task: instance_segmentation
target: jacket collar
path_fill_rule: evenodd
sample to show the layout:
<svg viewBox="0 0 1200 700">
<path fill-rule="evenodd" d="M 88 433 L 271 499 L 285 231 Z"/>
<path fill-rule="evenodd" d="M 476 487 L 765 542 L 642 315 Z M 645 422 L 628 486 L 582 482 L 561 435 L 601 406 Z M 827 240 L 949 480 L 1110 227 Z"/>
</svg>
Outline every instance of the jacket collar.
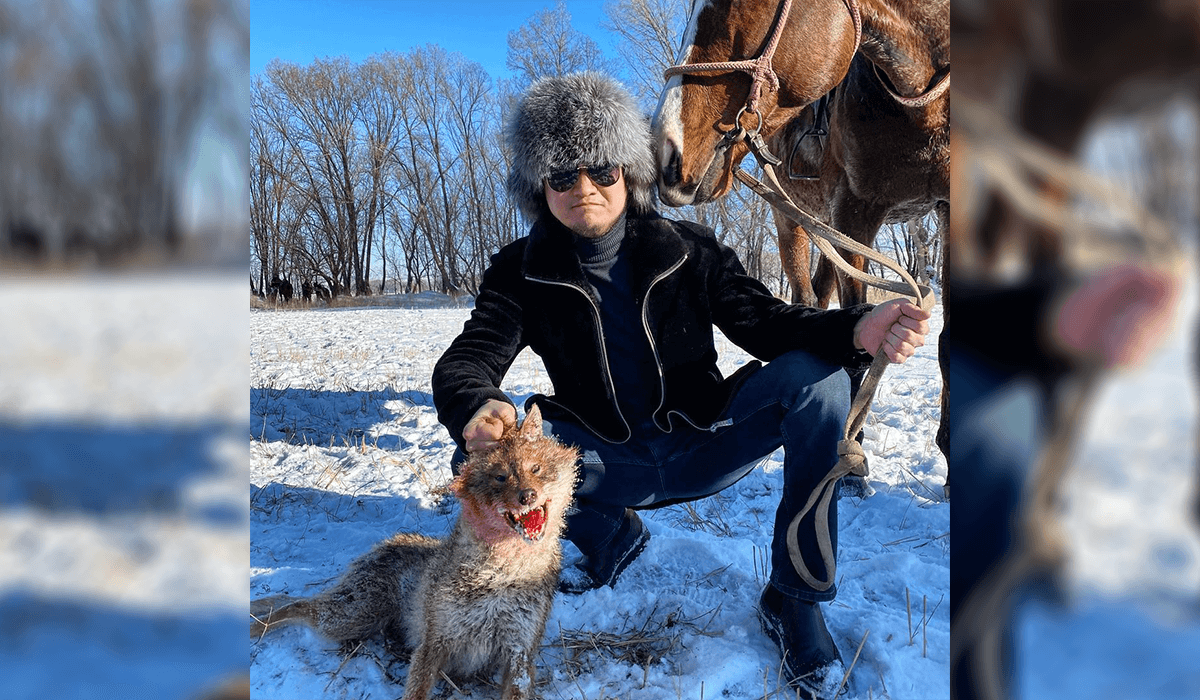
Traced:
<svg viewBox="0 0 1200 700">
<path fill-rule="evenodd" d="M 670 221 L 656 214 L 637 216 L 629 211 L 626 216 L 626 228 L 623 248 L 630 256 L 630 263 L 637 294 L 643 296 L 653 280 L 681 262 L 686 256 L 686 246 Z M 522 263 L 522 275 L 527 278 L 574 285 L 587 290 L 588 286 L 573 243 L 571 232 L 550 215 L 535 223 L 530 232 Z"/>
</svg>

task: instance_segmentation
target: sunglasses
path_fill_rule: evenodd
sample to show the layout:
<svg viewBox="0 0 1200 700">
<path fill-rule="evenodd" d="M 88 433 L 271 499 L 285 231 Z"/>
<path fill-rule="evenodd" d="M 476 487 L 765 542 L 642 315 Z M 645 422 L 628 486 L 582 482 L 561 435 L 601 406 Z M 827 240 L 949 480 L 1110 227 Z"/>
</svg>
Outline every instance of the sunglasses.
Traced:
<svg viewBox="0 0 1200 700">
<path fill-rule="evenodd" d="M 611 186 L 616 183 L 620 175 L 620 170 L 618 166 L 607 164 L 601 164 L 551 172 L 546 179 L 547 185 L 556 192 L 565 192 L 573 188 L 577 183 L 580 171 L 586 169 L 589 179 L 598 186 L 603 187 Z"/>
</svg>

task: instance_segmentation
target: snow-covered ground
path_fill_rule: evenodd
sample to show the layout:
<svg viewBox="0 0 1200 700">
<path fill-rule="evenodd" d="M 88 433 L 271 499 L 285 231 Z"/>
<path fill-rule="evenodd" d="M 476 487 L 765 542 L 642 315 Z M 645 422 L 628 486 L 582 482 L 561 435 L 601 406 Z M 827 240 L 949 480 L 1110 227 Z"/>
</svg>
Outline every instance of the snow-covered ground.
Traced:
<svg viewBox="0 0 1200 700">
<path fill-rule="evenodd" d="M 250 594 L 317 591 L 377 540 L 402 528 L 443 535 L 456 515 L 456 505 L 433 494 L 447 479 L 450 441 L 429 406 L 428 370 L 469 313 L 430 298 L 404 299 L 407 308 L 251 312 L 249 333 L 242 277 L 145 275 L 135 277 L 0 279 L 0 642 L 0 670 L 6 698 L 187 697 L 247 665 L 245 608 Z M 1195 386 L 1187 357 L 1198 292 L 1192 284 L 1179 330 L 1143 370 L 1116 376 L 1101 393 L 1070 483 L 1066 526 L 1072 537 L 1071 610 L 1033 604 L 1020 617 L 1021 687 L 1026 698 L 1200 698 L 1200 544 L 1185 509 L 1195 489 Z M 647 514 L 655 539 L 615 588 L 557 600 L 540 662 L 545 698 L 700 698 L 743 698 L 775 696 L 777 655 L 752 616 L 780 471 L 777 456 L 719 498 Z M 828 609 L 829 623 L 847 660 L 870 630 L 850 683 L 849 698 L 945 698 L 948 648 L 948 505 L 939 498 L 946 468 L 933 444 L 938 379 L 932 344 L 907 365 L 890 369 L 877 404 L 868 446 L 877 494 L 862 502 L 842 501 L 841 596 Z M 348 660 L 309 631 L 292 628 L 249 644 L 254 695 L 262 698 L 398 697 L 407 663 L 373 643 Z M 548 388 L 539 361 L 526 356 L 515 364 L 505 388 L 517 399 Z M 726 370 L 745 358 L 724 346 Z M 246 441 L 249 437 L 252 469 L 247 500 Z"/>
<path fill-rule="evenodd" d="M 391 308 L 251 312 L 251 595 L 310 594 L 331 583 L 351 559 L 397 529 L 444 535 L 457 515 L 456 503 L 435 493 L 448 479 L 452 444 L 431 407 L 428 379 L 433 364 L 470 313 L 466 308 L 443 308 L 430 297 L 393 302 Z M 1023 669 L 1017 684 L 1026 698 L 1182 698 L 1199 696 L 1197 601 L 1200 590 L 1200 541 L 1185 512 L 1194 487 L 1195 388 L 1185 358 L 1197 291 L 1192 287 L 1176 333 L 1143 370 L 1115 376 L 1098 396 L 1073 475 L 1065 522 L 1072 539 L 1069 610 L 1033 603 L 1018 618 Z M 780 479 L 780 452 L 729 491 L 702 502 L 645 513 L 654 539 L 614 588 L 556 599 L 539 666 L 544 698 L 779 698 L 778 654 L 759 629 L 754 612 Z M 889 368 L 867 431 L 874 497 L 841 501 L 838 600 L 827 607 L 827 619 L 847 661 L 866 640 L 844 697 L 924 700 L 948 697 L 948 626 L 949 504 L 941 497 L 946 465 L 934 444 L 940 385 L 935 350 L 941 319 L 938 307 L 929 344 L 904 366 Z M 289 628 L 251 644 L 254 697 L 396 697 L 402 690 L 407 664 L 374 641 L 348 657 L 307 629 Z M 503 387 L 517 402 L 550 388 L 539 359 L 528 353 L 516 361 Z M 748 357 L 721 339 L 721 368 L 730 372 Z"/>
<path fill-rule="evenodd" d="M 1025 698 L 1100 698 L 1182 700 L 1200 698 L 1200 532 L 1190 512 L 1197 495 L 1197 394 L 1193 339 L 1196 325 L 1200 283 L 1193 274 L 1186 287 L 1174 331 L 1143 367 L 1111 375 L 1097 393 L 1072 469 L 1065 483 L 1063 525 L 1071 543 L 1066 574 L 1069 607 L 1063 610 L 1039 601 L 1030 602 L 1018 617 L 1018 656 L 1023 672 L 1018 685 Z"/>
<path fill-rule="evenodd" d="M 451 443 L 430 402 L 431 367 L 470 314 L 466 308 L 389 308 L 251 312 L 251 595 L 308 594 L 321 589 L 375 542 L 401 529 L 443 536 L 457 515 L 457 503 L 434 492 L 450 480 Z M 779 654 L 760 630 L 753 610 L 765 578 L 763 567 L 781 482 L 782 451 L 776 453 L 751 475 L 715 498 L 643 514 L 653 535 L 650 544 L 613 589 L 606 588 L 576 597 L 557 596 L 549 624 L 539 670 L 546 698 L 764 697 L 778 691 Z M 948 647 L 949 504 L 942 496 L 946 464 L 934 444 L 940 385 L 933 343 L 904 366 L 891 370 L 875 401 L 876 413 L 866 431 L 875 496 L 841 501 L 839 599 L 827 607 L 827 619 L 847 662 L 866 639 L 849 684 L 849 697 L 938 698 L 947 697 Z M 252 685 L 256 697 L 396 697 L 401 693 L 407 665 L 373 642 L 348 660 L 310 630 L 290 627 L 252 644 Z M 502 388 L 518 402 L 550 387 L 538 357 L 526 353 L 515 362 Z M 721 339 L 721 369 L 730 372 L 748 356 Z M 612 641 L 648 638 L 630 649 Z"/>
<path fill-rule="evenodd" d="M 248 343 L 244 278 L 241 274 L 162 272 L 129 276 L 29 277 L 0 272 L 0 501 L 0 696 L 22 700 L 53 698 L 190 698 L 246 667 L 245 637 L 248 505 L 245 498 Z"/>
</svg>

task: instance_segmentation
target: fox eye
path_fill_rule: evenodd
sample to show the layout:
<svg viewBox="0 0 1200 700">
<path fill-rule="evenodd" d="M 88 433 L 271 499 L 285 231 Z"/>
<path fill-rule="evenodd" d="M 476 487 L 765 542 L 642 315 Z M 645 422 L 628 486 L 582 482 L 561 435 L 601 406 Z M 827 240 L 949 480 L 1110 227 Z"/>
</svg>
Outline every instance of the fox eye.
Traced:
<svg viewBox="0 0 1200 700">
<path fill-rule="evenodd" d="M 498 483 L 502 483 L 506 482 L 508 477 L 503 474 L 498 474 L 493 477 Z"/>
<path fill-rule="evenodd" d="M 532 474 L 537 475 L 541 473 L 541 467 L 540 465 L 536 465 L 532 467 L 531 472 Z"/>
</svg>

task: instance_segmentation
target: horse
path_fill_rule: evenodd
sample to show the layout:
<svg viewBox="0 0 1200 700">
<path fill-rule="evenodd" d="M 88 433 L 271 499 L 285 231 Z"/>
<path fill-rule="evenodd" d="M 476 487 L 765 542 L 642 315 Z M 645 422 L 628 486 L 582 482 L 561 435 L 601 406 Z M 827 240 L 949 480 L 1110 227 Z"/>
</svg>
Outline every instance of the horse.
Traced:
<svg viewBox="0 0 1200 700">
<path fill-rule="evenodd" d="M 290 302 L 294 292 L 293 284 L 285 278 L 281 278 L 275 274 L 267 288 L 267 296 L 273 300 L 277 300 L 281 296 L 284 302 Z"/>
<path fill-rule="evenodd" d="M 750 147 L 738 137 L 743 129 L 764 139 L 773 154 L 783 157 L 790 175 L 782 184 L 795 203 L 849 237 L 870 247 L 881 225 L 912 220 L 940 206 L 939 215 L 949 215 L 949 2 L 893 0 L 696 0 L 692 6 L 677 66 L 670 68 L 652 123 L 658 155 L 660 200 L 671 207 L 717 200 L 731 189 L 734 171 Z M 809 238 L 802 228 L 775 209 L 780 252 L 794 302 L 827 307 L 836 281 L 832 266 L 819 265 L 816 280 L 810 280 Z M 838 275 L 839 302 L 844 307 L 867 300 L 863 283 Z M 846 255 L 849 262 L 862 271 L 867 263 L 862 255 Z"/>
</svg>

